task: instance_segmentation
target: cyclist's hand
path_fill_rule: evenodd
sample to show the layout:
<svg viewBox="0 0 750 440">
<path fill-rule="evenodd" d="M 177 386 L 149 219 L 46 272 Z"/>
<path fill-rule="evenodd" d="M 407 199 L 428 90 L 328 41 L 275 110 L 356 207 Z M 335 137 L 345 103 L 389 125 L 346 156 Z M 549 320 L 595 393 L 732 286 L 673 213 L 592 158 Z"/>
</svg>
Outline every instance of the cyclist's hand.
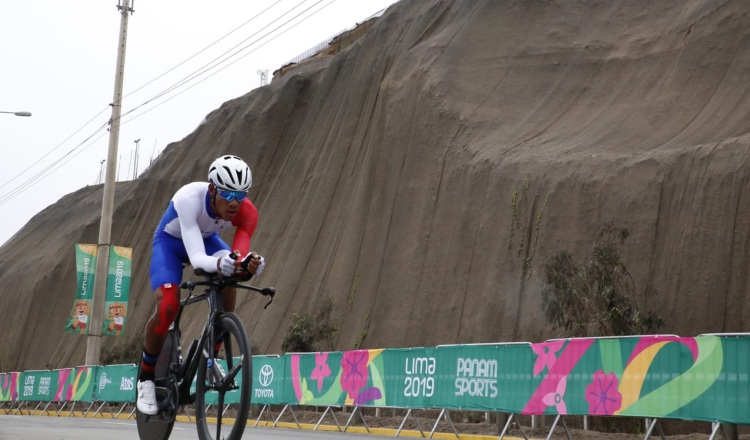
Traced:
<svg viewBox="0 0 750 440">
<path fill-rule="evenodd" d="M 235 274 L 237 270 L 237 261 L 229 256 L 219 257 L 217 264 L 217 268 L 220 273 L 225 276 L 231 276 Z"/>
<path fill-rule="evenodd" d="M 251 252 L 244 258 L 241 265 L 243 269 L 250 273 L 257 274 L 261 274 L 265 267 L 265 257 L 261 256 L 254 252 Z"/>
</svg>

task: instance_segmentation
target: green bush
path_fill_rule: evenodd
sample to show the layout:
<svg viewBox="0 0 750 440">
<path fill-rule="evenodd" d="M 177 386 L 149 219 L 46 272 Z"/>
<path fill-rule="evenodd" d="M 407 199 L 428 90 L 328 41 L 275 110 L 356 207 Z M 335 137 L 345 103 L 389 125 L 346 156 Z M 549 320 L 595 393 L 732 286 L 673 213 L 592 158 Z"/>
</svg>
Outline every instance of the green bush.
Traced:
<svg viewBox="0 0 750 440">
<path fill-rule="evenodd" d="M 331 317 L 333 308 L 333 300 L 328 297 L 324 297 L 318 305 L 313 315 L 295 312 L 292 317 L 292 323 L 288 330 L 281 347 L 283 352 L 306 352 L 329 351 L 335 350 L 335 336 L 337 329 Z"/>
<path fill-rule="evenodd" d="M 542 291 L 543 305 L 547 321 L 554 327 L 564 331 L 567 337 L 617 336 L 623 335 L 646 334 L 656 330 L 664 324 L 663 320 L 651 312 L 644 317 L 632 299 L 637 291 L 635 284 L 620 254 L 619 247 L 627 239 L 629 232 L 624 228 L 616 228 L 610 224 L 604 227 L 598 241 L 594 244 L 591 256 L 587 264 L 578 265 L 568 251 L 563 251 L 549 259 L 545 265 L 544 284 Z"/>
</svg>

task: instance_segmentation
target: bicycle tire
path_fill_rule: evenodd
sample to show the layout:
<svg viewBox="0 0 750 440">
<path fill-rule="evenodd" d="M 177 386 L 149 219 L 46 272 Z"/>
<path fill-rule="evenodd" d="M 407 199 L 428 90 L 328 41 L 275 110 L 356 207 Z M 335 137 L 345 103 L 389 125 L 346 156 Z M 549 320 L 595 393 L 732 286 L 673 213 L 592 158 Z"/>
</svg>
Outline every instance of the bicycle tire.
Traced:
<svg viewBox="0 0 750 440">
<path fill-rule="evenodd" d="M 244 325 L 237 315 L 233 313 L 223 313 L 218 315 L 215 324 L 215 335 L 224 335 L 223 344 L 227 366 L 226 371 L 228 375 L 232 374 L 233 368 L 238 367 L 234 380 L 239 384 L 239 397 L 234 419 L 224 414 L 226 409 L 237 399 L 237 394 L 228 394 L 233 391 L 227 389 L 211 390 L 207 382 L 207 361 L 206 356 L 207 350 L 201 350 L 197 373 L 195 406 L 198 435 L 201 440 L 240 440 L 246 427 L 250 408 L 250 400 L 252 385 L 252 360 L 249 341 Z M 229 429 L 229 435 L 224 434 Z M 211 404 L 211 409 L 206 408 Z"/>
<path fill-rule="evenodd" d="M 174 330 L 170 330 L 164 343 L 155 368 L 155 374 L 156 378 L 155 383 L 157 387 L 157 400 L 163 399 L 165 393 L 158 391 L 163 390 L 167 387 L 171 387 L 173 399 L 172 405 L 174 410 L 172 414 L 159 414 L 151 416 L 142 413 L 136 409 L 136 419 L 138 432 L 140 440 L 167 440 L 172 432 L 175 420 L 175 415 L 177 408 L 177 388 L 174 379 L 169 377 L 169 365 L 177 361 L 178 353 L 177 354 L 178 341 Z M 140 377 L 140 364 L 137 372 Z"/>
</svg>

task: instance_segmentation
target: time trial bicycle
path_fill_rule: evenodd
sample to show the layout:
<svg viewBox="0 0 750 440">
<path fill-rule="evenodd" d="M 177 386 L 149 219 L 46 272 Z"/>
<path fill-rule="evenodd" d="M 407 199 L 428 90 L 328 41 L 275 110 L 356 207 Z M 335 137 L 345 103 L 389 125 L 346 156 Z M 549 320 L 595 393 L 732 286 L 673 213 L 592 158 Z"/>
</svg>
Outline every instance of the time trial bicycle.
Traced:
<svg viewBox="0 0 750 440">
<path fill-rule="evenodd" d="M 276 290 L 272 287 L 260 288 L 241 283 L 249 279 L 250 274 L 227 277 L 196 270 L 196 274 L 204 276 L 205 281 L 189 281 L 181 283 L 180 288 L 189 291 L 188 297 L 181 299 L 175 320 L 169 330 L 155 368 L 155 379 L 158 413 L 150 416 L 136 410 L 137 429 L 141 440 L 166 440 L 171 433 L 179 407 L 195 403 L 195 416 L 198 433 L 200 440 L 239 440 L 244 432 L 249 414 L 252 385 L 252 360 L 251 347 L 245 326 L 236 314 L 222 311 L 221 293 L 224 288 L 231 287 L 255 291 L 270 298 L 265 308 L 273 301 Z M 209 310 L 202 333 L 190 346 L 186 357 L 182 355 L 180 320 L 185 306 L 207 301 Z M 219 360 L 214 348 L 216 341 L 221 341 L 225 353 L 224 360 Z M 225 412 L 231 404 L 236 404 L 235 417 L 226 417 Z M 208 287 L 203 293 L 195 294 L 194 289 L 200 286 Z M 220 368 L 219 362 L 225 363 L 226 368 Z"/>
</svg>

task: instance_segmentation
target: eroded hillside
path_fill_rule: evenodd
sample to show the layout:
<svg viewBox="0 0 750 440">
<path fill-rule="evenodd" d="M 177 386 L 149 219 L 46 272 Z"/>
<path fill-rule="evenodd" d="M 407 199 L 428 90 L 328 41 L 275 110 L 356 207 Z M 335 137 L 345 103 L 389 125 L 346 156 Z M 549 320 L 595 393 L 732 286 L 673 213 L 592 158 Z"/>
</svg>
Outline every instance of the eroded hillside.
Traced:
<svg viewBox="0 0 750 440">
<path fill-rule="evenodd" d="M 257 282 L 277 286 L 277 300 L 265 311 L 261 299 L 241 298 L 238 309 L 262 352 L 277 354 L 294 312 L 311 311 L 325 296 L 333 299 L 338 348 L 420 346 L 466 342 L 537 340 L 548 336 L 540 297 L 542 267 L 547 258 L 564 249 L 584 259 L 605 222 L 626 226 L 631 234 L 622 251 L 634 280 L 644 294 L 635 299 L 642 308 L 656 310 L 666 319 L 665 333 L 746 332 L 748 246 L 750 242 L 749 126 L 750 8 L 745 1 L 642 1 L 556 2 L 403 0 L 387 10 L 360 39 L 336 55 L 319 57 L 294 67 L 268 85 L 224 104 L 190 135 L 170 145 L 142 179 L 117 185 L 113 243 L 136 248 L 127 335 L 105 339 L 105 352 L 115 344 L 136 344 L 153 305 L 147 281 L 150 236 L 173 192 L 185 182 L 204 179 L 207 166 L 220 153 L 242 155 L 253 167 L 254 183 L 250 193 L 262 216 L 252 247 L 268 257 L 267 269 Z M 75 292 L 74 243 L 96 243 L 102 187 L 89 187 L 69 195 L 35 217 L 0 253 L 0 308 L 0 371 L 82 365 L 85 338 L 62 332 Z"/>
</svg>

